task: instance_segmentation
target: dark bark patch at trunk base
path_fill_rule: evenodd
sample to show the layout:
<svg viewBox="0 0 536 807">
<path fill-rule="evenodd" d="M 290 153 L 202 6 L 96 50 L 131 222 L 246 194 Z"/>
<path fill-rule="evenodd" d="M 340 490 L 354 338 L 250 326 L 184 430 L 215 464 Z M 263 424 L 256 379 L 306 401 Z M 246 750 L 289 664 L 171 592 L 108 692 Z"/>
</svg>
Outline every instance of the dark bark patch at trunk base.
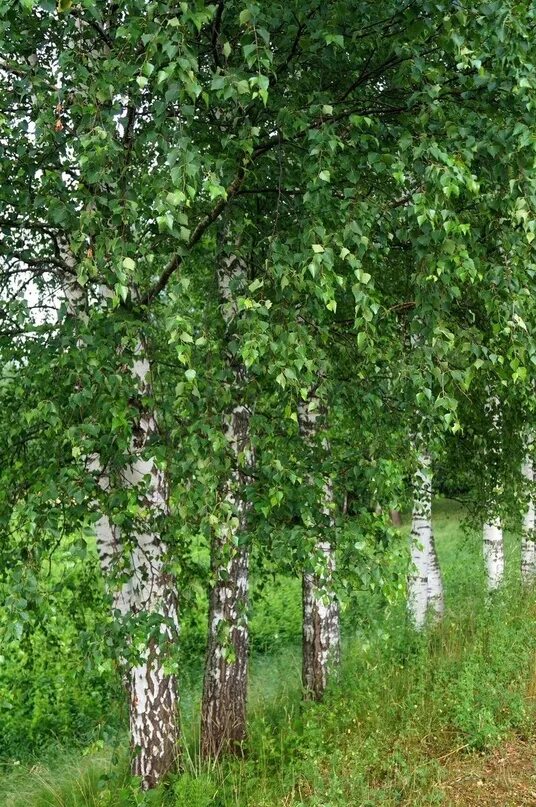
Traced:
<svg viewBox="0 0 536 807">
<path fill-rule="evenodd" d="M 131 770 L 133 776 L 140 777 L 143 789 L 155 788 L 167 774 L 175 772 L 178 768 L 179 760 L 179 726 L 177 684 L 175 676 L 165 674 L 159 649 L 153 643 L 150 648 L 147 659 L 132 669 L 130 673 L 131 684 L 130 717 L 132 761 Z"/>
<path fill-rule="evenodd" d="M 228 579 L 217 581 L 211 593 L 209 615 L 209 633 L 203 690 L 201 725 L 201 754 L 204 759 L 217 759 L 224 753 L 242 754 L 247 729 L 246 720 L 249 639 L 247 620 L 248 572 L 249 552 L 243 548 L 235 551 L 234 556 L 227 566 Z"/>
</svg>

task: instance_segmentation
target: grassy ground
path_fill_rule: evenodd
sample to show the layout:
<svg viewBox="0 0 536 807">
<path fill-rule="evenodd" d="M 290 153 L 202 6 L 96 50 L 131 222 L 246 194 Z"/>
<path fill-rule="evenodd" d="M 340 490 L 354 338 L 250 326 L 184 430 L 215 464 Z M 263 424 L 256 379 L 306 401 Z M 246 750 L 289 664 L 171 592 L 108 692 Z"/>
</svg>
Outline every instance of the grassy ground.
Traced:
<svg viewBox="0 0 536 807">
<path fill-rule="evenodd" d="M 444 503 L 436 509 L 435 522 L 440 560 L 445 576 L 448 612 L 443 624 L 418 638 L 408 628 L 402 603 L 380 619 L 373 615 L 364 635 L 346 637 L 341 675 L 321 706 L 300 704 L 298 649 L 287 645 L 275 654 L 253 658 L 251 682 L 251 730 L 247 758 L 207 770 L 200 767 L 196 753 L 195 692 L 186 698 L 185 730 L 188 740 L 184 763 L 186 774 L 170 782 L 165 790 L 146 797 L 128 780 L 125 748 L 91 747 L 85 755 L 63 749 L 44 756 L 33 765 L 10 767 L 0 783 L 0 805 L 7 807 L 109 807 L 156 804 L 177 807 L 276 807 L 347 807 L 390 807 L 396 805 L 536 805 L 533 730 L 536 671 L 535 596 L 521 592 L 518 581 L 519 551 L 516 536 L 507 536 L 508 581 L 502 593 L 490 599 L 486 596 L 479 535 L 463 532 L 456 508 Z"/>
</svg>

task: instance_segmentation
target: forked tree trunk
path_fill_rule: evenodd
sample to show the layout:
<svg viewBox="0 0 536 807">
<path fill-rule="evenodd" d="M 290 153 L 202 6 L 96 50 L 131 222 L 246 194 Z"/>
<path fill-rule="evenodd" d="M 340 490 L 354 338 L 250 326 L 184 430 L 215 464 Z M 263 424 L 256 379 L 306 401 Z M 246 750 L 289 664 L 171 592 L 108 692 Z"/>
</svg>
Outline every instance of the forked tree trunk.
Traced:
<svg viewBox="0 0 536 807">
<path fill-rule="evenodd" d="M 319 538 L 314 545 L 312 555 L 313 570 L 303 574 L 302 585 L 303 619 L 303 647 L 302 680 L 305 697 L 314 700 L 321 700 L 327 685 L 330 673 L 338 664 L 340 659 L 340 623 L 338 602 L 334 588 L 335 555 L 333 546 L 329 540 Z M 298 411 L 299 428 L 305 442 L 310 449 L 315 448 L 323 414 L 320 407 L 320 402 L 315 393 L 311 393 L 306 401 L 299 404 Z M 321 507 L 325 522 L 324 529 L 333 527 L 333 488 L 331 480 L 326 480 L 323 490 Z M 329 447 L 324 439 L 319 449 L 326 451 Z"/>
<path fill-rule="evenodd" d="M 249 546 L 247 540 L 247 519 L 249 504 L 246 498 L 246 488 L 254 461 L 250 431 L 251 412 L 245 401 L 247 374 L 243 364 L 230 350 L 233 334 L 233 324 L 238 313 L 236 301 L 240 286 L 244 284 L 246 277 L 245 267 L 237 257 L 231 256 L 224 260 L 218 273 L 219 288 L 227 335 L 227 362 L 232 378 L 232 397 L 237 402 L 224 417 L 224 428 L 231 455 L 233 470 L 221 489 L 222 504 L 227 508 L 224 522 L 215 530 L 212 538 L 211 557 L 213 584 L 209 601 L 209 615 L 208 638 L 204 678 L 201 723 L 201 751 L 204 758 L 216 759 L 225 753 L 240 753 L 246 738 L 246 719 L 249 637 L 247 616 L 248 598 Z"/>
<path fill-rule="evenodd" d="M 410 539 L 410 558 L 412 566 L 408 581 L 408 607 L 413 624 L 419 630 L 424 627 L 429 610 L 438 618 L 444 613 L 444 600 L 443 585 L 436 552 L 432 521 L 432 480 L 431 457 L 427 452 L 421 451 L 418 456 L 418 465 L 414 476 L 413 491 L 413 506 L 412 527 Z"/>
<path fill-rule="evenodd" d="M 527 486 L 527 494 L 528 500 L 526 509 L 523 518 L 521 549 L 521 572 L 522 582 L 526 585 L 534 583 L 536 579 L 536 546 L 535 544 L 536 532 L 534 496 L 532 488 L 534 483 L 534 467 L 531 455 L 528 454 L 522 466 L 522 474 Z"/>
<path fill-rule="evenodd" d="M 127 631 L 125 643 L 139 652 L 138 662 L 126 672 L 129 688 L 130 718 L 130 740 L 132 752 L 132 774 L 140 777 L 144 789 L 155 787 L 167 773 L 176 766 L 178 742 L 178 699 L 176 678 L 165 670 L 165 664 L 177 639 L 178 621 L 175 581 L 165 567 L 166 548 L 154 526 L 157 521 L 168 514 L 166 478 L 153 459 L 145 456 L 148 445 L 157 430 L 155 413 L 144 407 L 143 400 L 151 397 L 150 368 L 142 341 L 137 344 L 135 361 L 131 371 L 136 380 L 138 415 L 123 484 L 137 489 L 141 510 L 146 514 L 136 525 L 129 537 L 129 558 L 125 559 L 126 549 L 124 538 L 106 515 L 102 514 L 95 525 L 96 539 L 102 573 L 111 592 L 114 616 L 120 619 Z M 66 263 L 74 272 L 66 281 L 65 290 L 70 315 L 88 320 L 84 310 L 85 294 L 74 277 L 75 260 L 66 246 Z M 104 494 L 112 490 L 110 480 L 96 453 L 86 460 L 87 470 L 94 474 Z M 131 620 L 139 623 L 136 632 L 136 649 L 131 646 Z M 119 571 L 128 573 L 128 580 L 118 588 L 115 580 Z M 119 569 L 125 563 L 126 569 Z"/>
</svg>

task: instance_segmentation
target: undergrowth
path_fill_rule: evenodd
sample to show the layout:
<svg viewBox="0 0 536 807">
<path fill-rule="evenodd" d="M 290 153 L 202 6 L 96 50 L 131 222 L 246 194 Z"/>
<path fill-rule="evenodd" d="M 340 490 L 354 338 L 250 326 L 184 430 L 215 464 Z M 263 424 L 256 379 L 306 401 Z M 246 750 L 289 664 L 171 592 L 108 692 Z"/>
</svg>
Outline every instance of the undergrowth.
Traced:
<svg viewBox="0 0 536 807">
<path fill-rule="evenodd" d="M 148 807 L 155 804 L 171 807 L 273 807 L 277 805 L 319 807 L 414 805 L 446 804 L 441 785 L 449 761 L 463 754 L 485 752 L 502 743 L 511 733 L 530 739 L 533 717 L 536 647 L 534 592 L 522 592 L 518 580 L 518 538 L 509 535 L 507 549 L 509 577 L 503 591 L 490 598 L 485 591 L 479 535 L 462 532 L 457 514 L 446 506 L 436 516 L 436 530 L 447 595 L 447 613 L 443 623 L 418 636 L 408 626 L 402 602 L 381 616 L 375 615 L 368 625 L 355 626 L 345 642 L 343 667 L 321 706 L 301 703 L 299 685 L 300 650 L 288 644 L 275 655 L 253 658 L 249 737 L 245 757 L 208 768 L 200 763 L 194 719 L 196 696 L 186 698 L 184 774 L 170 779 L 161 790 L 143 795 L 129 776 L 124 742 L 113 748 L 101 742 L 81 753 L 60 748 L 32 763 L 7 767 L 0 789 L 0 803 L 9 807 Z"/>
</svg>

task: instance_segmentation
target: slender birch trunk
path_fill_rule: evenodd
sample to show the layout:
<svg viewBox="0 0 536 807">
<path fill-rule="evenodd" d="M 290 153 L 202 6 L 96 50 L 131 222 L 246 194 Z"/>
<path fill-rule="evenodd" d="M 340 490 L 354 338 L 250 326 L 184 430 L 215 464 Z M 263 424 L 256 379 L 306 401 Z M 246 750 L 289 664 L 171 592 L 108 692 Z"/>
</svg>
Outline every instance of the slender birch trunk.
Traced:
<svg viewBox="0 0 536 807">
<path fill-rule="evenodd" d="M 534 474 L 534 466 L 531 454 L 532 440 L 528 448 L 526 457 L 522 465 L 522 475 L 526 483 L 528 500 L 527 506 L 523 517 L 521 551 L 521 572 L 522 582 L 526 585 L 532 584 L 536 579 L 536 547 L 535 543 L 536 533 L 535 509 L 533 487 L 535 479 Z"/>
<path fill-rule="evenodd" d="M 138 500 L 144 514 L 134 528 L 132 539 L 131 613 L 135 620 L 154 624 L 145 626 L 145 635 L 138 661 L 131 669 L 130 714 L 130 737 L 132 753 L 132 774 L 141 778 L 143 789 L 155 787 L 164 776 L 176 767 L 178 760 L 179 714 L 178 682 L 175 675 L 165 669 L 177 641 L 179 628 L 176 581 L 167 568 L 167 548 L 160 535 L 161 524 L 169 514 L 167 478 L 147 451 L 158 430 L 154 410 L 146 408 L 144 401 L 151 398 L 150 364 L 145 354 L 145 344 L 139 341 L 132 373 L 137 382 L 138 416 L 134 426 L 130 461 L 124 472 L 125 483 L 138 491 Z"/>
<path fill-rule="evenodd" d="M 232 395 L 237 402 L 224 417 L 224 428 L 233 463 L 233 471 L 222 487 L 221 498 L 228 509 L 226 520 L 213 534 L 211 550 L 211 564 L 214 583 L 210 593 L 208 637 L 203 692 L 201 724 L 201 751 L 204 758 L 216 759 L 224 753 L 240 753 L 247 732 L 246 719 L 249 638 L 247 615 L 249 574 L 249 546 L 247 540 L 248 514 L 249 506 L 245 492 L 254 459 L 250 431 L 251 412 L 245 401 L 247 378 L 246 367 L 231 353 L 230 346 L 227 351 L 227 362 L 232 376 Z M 218 281 L 228 345 L 233 341 L 233 324 L 238 314 L 236 300 L 238 287 L 246 281 L 246 270 L 239 258 L 231 256 L 224 260 L 218 273 Z"/>
<path fill-rule="evenodd" d="M 496 500 L 497 486 L 494 486 L 490 517 L 483 525 L 483 550 L 487 576 L 488 590 L 493 591 L 500 587 L 504 579 L 504 545 L 503 532 L 500 518 L 495 512 L 497 504 Z M 491 415 L 491 434 L 498 434 L 499 428 L 499 413 L 498 408 L 499 404 L 497 398 L 490 398 L 486 407 L 486 412 Z M 488 462 L 498 459 L 499 451 L 495 448 L 488 454 Z"/>
<path fill-rule="evenodd" d="M 418 629 L 423 629 L 426 619 L 428 600 L 428 563 L 430 540 L 432 532 L 431 509 L 432 482 L 430 470 L 430 457 L 426 454 L 419 454 L 418 461 L 418 466 L 414 476 L 413 487 L 413 503 L 412 526 L 410 538 L 410 559 L 412 567 L 408 582 L 408 607 L 414 626 Z"/>
<path fill-rule="evenodd" d="M 145 456 L 147 447 L 157 430 L 156 414 L 145 407 L 144 400 L 151 397 L 150 368 L 142 341 L 137 344 L 135 361 L 131 371 L 136 381 L 138 415 L 134 428 L 130 455 L 124 474 L 123 484 L 138 489 L 139 504 L 147 516 L 137 526 L 126 543 L 119 529 L 102 513 L 95 526 L 97 547 L 102 572 L 113 598 L 112 605 L 115 618 L 120 618 L 129 632 L 132 620 L 152 623 L 153 627 L 145 627 L 145 639 L 133 649 L 129 633 L 126 638 L 131 650 L 139 650 L 138 663 L 128 669 L 130 713 L 130 738 L 132 753 L 132 774 L 140 777 L 144 789 L 155 787 L 164 776 L 176 766 L 178 742 L 178 696 L 176 678 L 165 670 L 165 663 L 177 639 L 178 619 L 175 581 L 165 566 L 166 548 L 154 526 L 155 522 L 168 514 L 166 478 L 154 460 Z M 65 261 L 74 274 L 66 279 L 65 290 L 69 314 L 87 321 L 85 292 L 76 281 L 74 256 L 64 247 Z M 96 453 L 86 459 L 87 470 L 97 477 L 98 484 L 104 493 L 111 492 L 111 481 Z M 118 589 L 113 580 L 122 564 L 126 565 L 128 580 Z M 100 297 L 107 297 L 105 289 Z"/>
<path fill-rule="evenodd" d="M 410 539 L 410 558 L 413 569 L 408 579 L 408 607 L 414 626 L 419 630 L 424 627 L 429 610 L 437 617 L 441 617 L 444 611 L 444 600 L 443 585 L 436 552 L 432 521 L 432 480 L 431 457 L 425 450 L 418 453 L 418 465 L 414 476 L 413 491 L 413 506 L 412 527 Z"/>
<path fill-rule="evenodd" d="M 489 590 L 494 590 L 499 588 L 503 581 L 504 575 L 504 548 L 503 533 L 499 517 L 485 523 L 483 529 L 484 558 L 486 567 L 488 586 Z"/>
<path fill-rule="evenodd" d="M 340 625 L 338 601 L 334 589 L 335 555 L 333 546 L 329 540 L 318 538 L 313 549 L 314 572 L 304 572 L 302 582 L 303 624 L 303 650 L 302 679 L 305 697 L 315 700 L 321 700 L 328 682 L 330 672 L 340 661 Z M 298 405 L 298 419 L 300 431 L 306 444 L 311 448 L 315 446 L 321 415 L 319 398 L 312 391 L 307 400 Z M 334 500 L 332 480 L 326 480 L 323 492 L 322 509 L 328 528 L 333 526 L 332 504 Z M 328 443 L 324 441 L 324 451 L 329 449 Z"/>
</svg>

